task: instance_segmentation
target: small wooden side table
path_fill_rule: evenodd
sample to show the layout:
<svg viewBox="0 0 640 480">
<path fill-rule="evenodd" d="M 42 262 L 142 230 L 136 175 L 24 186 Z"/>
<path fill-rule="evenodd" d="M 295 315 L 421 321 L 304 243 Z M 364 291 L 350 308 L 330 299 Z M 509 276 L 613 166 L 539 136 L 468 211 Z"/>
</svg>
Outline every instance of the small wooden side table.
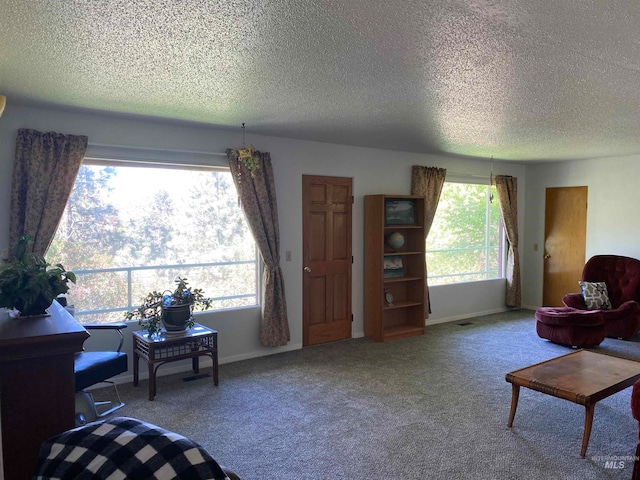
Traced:
<svg viewBox="0 0 640 480">
<path fill-rule="evenodd" d="M 199 373 L 199 356 L 210 356 L 213 363 L 213 382 L 216 387 L 219 383 L 218 370 L 217 331 L 196 323 L 193 327 L 180 334 L 169 334 L 165 332 L 151 338 L 146 331 L 133 331 L 133 352 L 134 386 L 138 386 L 139 380 L 139 360 L 141 356 L 147 363 L 149 374 L 149 400 L 153 401 L 156 394 L 156 374 L 159 367 L 163 364 L 189 358 L 192 358 L 192 367 L 195 374 Z"/>
</svg>

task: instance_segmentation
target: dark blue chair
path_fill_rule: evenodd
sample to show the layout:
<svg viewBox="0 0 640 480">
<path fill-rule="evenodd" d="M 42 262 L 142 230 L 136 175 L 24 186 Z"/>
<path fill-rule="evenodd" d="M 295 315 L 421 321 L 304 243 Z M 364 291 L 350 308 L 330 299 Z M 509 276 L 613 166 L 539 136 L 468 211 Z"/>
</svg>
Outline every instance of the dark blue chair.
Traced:
<svg viewBox="0 0 640 480">
<path fill-rule="evenodd" d="M 79 426 L 107 415 L 124 406 L 115 383 L 109 379 L 128 370 L 127 354 L 121 351 L 124 341 L 122 330 L 127 327 L 125 322 L 108 324 L 82 324 L 88 330 L 109 330 L 115 332 L 119 335 L 119 344 L 117 350 L 111 351 L 83 351 L 75 354 L 74 363 L 76 402 L 76 425 Z M 100 383 L 108 383 L 112 385 L 116 392 L 117 403 L 109 401 L 94 401 L 93 396 L 85 389 Z M 111 407 L 102 411 L 103 407 L 114 403 Z"/>
</svg>

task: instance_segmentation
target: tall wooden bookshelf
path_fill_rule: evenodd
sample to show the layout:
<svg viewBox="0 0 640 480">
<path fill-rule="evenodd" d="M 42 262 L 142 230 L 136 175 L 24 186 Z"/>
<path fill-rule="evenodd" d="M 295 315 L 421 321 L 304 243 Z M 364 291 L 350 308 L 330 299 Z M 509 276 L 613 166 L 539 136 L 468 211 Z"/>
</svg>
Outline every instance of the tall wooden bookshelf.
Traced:
<svg viewBox="0 0 640 480">
<path fill-rule="evenodd" d="M 419 196 L 397 195 L 366 195 L 365 200 L 365 256 L 364 263 L 365 291 L 364 324 L 366 337 L 376 341 L 384 341 L 425 333 L 425 251 L 424 198 Z M 391 245 L 390 235 L 397 232 L 404 237 L 404 245 L 395 248 Z"/>
</svg>

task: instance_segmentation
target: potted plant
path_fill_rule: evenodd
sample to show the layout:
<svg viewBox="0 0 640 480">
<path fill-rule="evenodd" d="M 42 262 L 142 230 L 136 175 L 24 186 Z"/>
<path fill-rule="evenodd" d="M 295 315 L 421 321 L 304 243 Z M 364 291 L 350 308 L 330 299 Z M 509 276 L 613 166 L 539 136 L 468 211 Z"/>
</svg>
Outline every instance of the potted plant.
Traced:
<svg viewBox="0 0 640 480">
<path fill-rule="evenodd" d="M 0 307 L 18 310 L 22 316 L 47 315 L 46 310 L 59 295 L 66 293 L 69 289 L 69 282 L 76 283 L 76 277 L 74 273 L 66 270 L 61 264 L 52 265 L 46 261 L 42 255 L 35 253 L 28 253 L 27 249 L 34 239 L 29 235 L 22 235 L 12 250 L 12 258 L 0 267 Z"/>
<path fill-rule="evenodd" d="M 162 292 L 154 291 L 147 294 L 141 301 L 141 305 L 135 309 L 125 314 L 127 320 L 137 319 L 140 326 L 152 336 L 160 332 L 162 323 L 167 332 L 179 332 L 194 326 L 193 313 L 194 309 L 202 311 L 211 308 L 211 300 L 205 296 L 203 290 L 190 287 L 185 277 L 178 277 L 174 291 L 168 290 Z"/>
</svg>

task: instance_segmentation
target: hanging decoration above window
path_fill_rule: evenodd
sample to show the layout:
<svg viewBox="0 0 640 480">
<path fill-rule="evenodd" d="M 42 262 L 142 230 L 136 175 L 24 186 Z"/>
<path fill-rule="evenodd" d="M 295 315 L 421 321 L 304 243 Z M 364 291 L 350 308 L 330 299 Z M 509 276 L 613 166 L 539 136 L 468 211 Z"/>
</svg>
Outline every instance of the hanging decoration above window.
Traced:
<svg viewBox="0 0 640 480">
<path fill-rule="evenodd" d="M 242 125 L 243 141 L 243 148 L 239 149 L 238 160 L 244 163 L 244 165 L 248 168 L 250 172 L 253 178 L 259 167 L 259 161 L 260 159 L 258 153 L 252 145 L 246 146 L 245 137 L 245 124 L 243 121 Z"/>
<path fill-rule="evenodd" d="M 490 203 L 493 203 L 494 197 L 493 190 L 491 190 L 491 189 L 495 184 L 495 179 L 493 173 L 493 155 L 491 158 L 490 183 L 490 195 L 489 199 Z"/>
</svg>

